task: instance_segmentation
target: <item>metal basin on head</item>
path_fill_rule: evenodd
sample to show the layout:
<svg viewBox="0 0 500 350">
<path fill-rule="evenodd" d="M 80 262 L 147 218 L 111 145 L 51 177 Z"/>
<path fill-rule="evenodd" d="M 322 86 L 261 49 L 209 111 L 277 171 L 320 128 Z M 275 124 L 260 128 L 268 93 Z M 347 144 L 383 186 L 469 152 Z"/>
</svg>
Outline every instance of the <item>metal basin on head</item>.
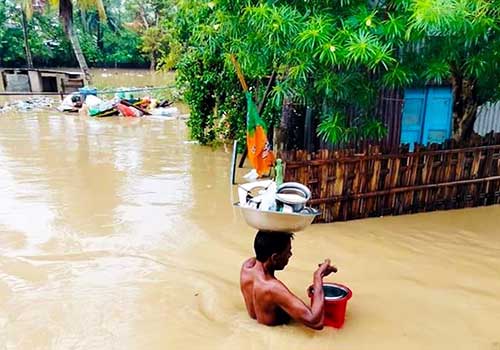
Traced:
<svg viewBox="0 0 500 350">
<path fill-rule="evenodd" d="M 248 225 L 258 230 L 271 231 L 294 232 L 302 231 L 310 225 L 316 216 L 321 213 L 317 210 L 309 208 L 308 213 L 287 213 L 271 211 L 265 211 L 242 206 L 238 203 L 234 204 L 234 206 L 240 209 L 240 212 Z"/>
</svg>

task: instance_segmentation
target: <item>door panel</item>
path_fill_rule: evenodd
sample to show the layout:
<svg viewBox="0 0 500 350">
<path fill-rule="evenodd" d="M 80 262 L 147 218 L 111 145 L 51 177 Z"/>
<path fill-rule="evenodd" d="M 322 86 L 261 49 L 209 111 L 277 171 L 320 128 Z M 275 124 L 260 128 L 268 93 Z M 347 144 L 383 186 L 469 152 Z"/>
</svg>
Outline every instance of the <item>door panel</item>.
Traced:
<svg viewBox="0 0 500 350">
<path fill-rule="evenodd" d="M 405 89 L 404 106 L 402 116 L 401 139 L 402 144 L 410 143 L 410 150 L 413 150 L 413 143 L 427 144 L 430 143 L 441 143 L 451 137 L 452 107 L 452 95 L 451 88 L 447 87 L 429 87 L 425 89 Z"/>
<path fill-rule="evenodd" d="M 423 132 L 422 143 L 426 144 L 429 143 L 441 143 L 451 137 L 451 116 L 452 118 L 451 107 L 452 95 L 451 88 L 443 87 L 437 88 L 428 88 Z"/>
<path fill-rule="evenodd" d="M 413 150 L 414 143 L 420 143 L 422 136 L 422 129 L 424 116 L 425 100 L 425 91 L 422 89 L 407 89 L 405 92 L 405 96 L 403 110 L 402 114 L 401 143 L 406 144 L 410 144 L 410 150 Z"/>
</svg>

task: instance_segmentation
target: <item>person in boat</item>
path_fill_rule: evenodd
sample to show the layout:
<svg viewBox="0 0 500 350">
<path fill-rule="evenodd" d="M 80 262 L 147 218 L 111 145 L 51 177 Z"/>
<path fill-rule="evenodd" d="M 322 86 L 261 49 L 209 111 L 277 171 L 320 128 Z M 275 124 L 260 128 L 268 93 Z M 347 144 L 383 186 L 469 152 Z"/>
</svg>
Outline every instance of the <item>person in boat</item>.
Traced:
<svg viewBox="0 0 500 350">
<path fill-rule="evenodd" d="M 293 319 L 311 328 L 319 330 L 323 328 L 324 306 L 323 277 L 337 271 L 336 267 L 332 266 L 327 258 L 316 270 L 313 275 L 313 284 L 314 292 L 310 308 L 288 289 L 285 284 L 275 277 L 275 272 L 284 269 L 292 256 L 291 245 L 293 234 L 286 232 L 272 232 L 258 231 L 254 241 L 254 248 L 256 256 L 248 259 L 242 265 L 240 277 L 240 286 L 249 316 L 262 324 L 271 326 L 283 324 Z"/>
</svg>

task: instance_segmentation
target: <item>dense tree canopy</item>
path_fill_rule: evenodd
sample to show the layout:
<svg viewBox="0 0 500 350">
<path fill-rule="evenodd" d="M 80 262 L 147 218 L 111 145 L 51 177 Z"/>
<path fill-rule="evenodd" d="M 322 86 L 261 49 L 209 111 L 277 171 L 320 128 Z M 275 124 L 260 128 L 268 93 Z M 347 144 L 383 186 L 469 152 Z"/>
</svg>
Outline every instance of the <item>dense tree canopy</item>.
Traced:
<svg viewBox="0 0 500 350">
<path fill-rule="evenodd" d="M 123 67 L 148 67 L 148 58 L 143 55 L 141 51 L 142 40 L 140 32 L 134 26 L 136 18 L 131 12 L 121 9 L 121 3 L 104 2 L 107 14 L 107 21 L 102 21 L 98 15 L 96 9 L 74 9 L 75 13 L 74 19 L 76 32 L 84 55 L 90 66 Z M 46 11 L 34 11 L 32 17 L 27 23 L 29 44 L 35 67 L 64 67 L 78 65 L 69 41 L 64 32 L 55 9 Z M 0 0 L 0 66 L 9 67 L 26 66 L 26 60 L 23 39 L 21 16 L 21 7 L 15 2 L 11 0 Z"/>
<path fill-rule="evenodd" d="M 322 122 L 319 131 L 327 140 L 339 142 L 350 135 L 377 138 L 383 134 L 383 128 L 372 113 L 374 100 L 381 87 L 400 88 L 433 84 L 452 84 L 454 94 L 455 138 L 466 138 L 471 132 L 477 106 L 485 101 L 495 99 L 500 79 L 498 63 L 499 20 L 498 1 L 480 0 L 325 0 L 311 1 L 185 0 L 179 2 L 177 39 L 184 45 L 184 56 L 199 57 L 198 61 L 201 65 L 211 60 L 218 60 L 224 63 L 218 72 L 223 75 L 232 71 L 227 55 L 235 54 L 248 78 L 256 85 L 275 72 L 279 75 L 271 97 L 275 105 L 280 108 L 287 99 L 312 106 L 321 113 Z M 192 88 L 207 76 L 198 73 L 185 79 Z M 344 114 L 347 106 L 360 117 L 348 121 Z M 212 108 L 205 108 L 207 114 Z"/>
</svg>

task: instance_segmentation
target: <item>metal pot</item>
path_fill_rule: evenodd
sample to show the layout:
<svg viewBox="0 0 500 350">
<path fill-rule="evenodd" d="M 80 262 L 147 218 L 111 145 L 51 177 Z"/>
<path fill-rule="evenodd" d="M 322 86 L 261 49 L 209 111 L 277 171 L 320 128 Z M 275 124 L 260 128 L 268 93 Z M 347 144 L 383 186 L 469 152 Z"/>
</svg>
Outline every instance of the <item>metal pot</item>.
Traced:
<svg viewBox="0 0 500 350">
<path fill-rule="evenodd" d="M 335 283 L 331 283 L 325 282 L 323 285 L 324 298 L 328 301 L 340 300 L 348 296 L 352 293 L 348 287 Z M 312 285 L 308 289 L 308 293 L 309 297 L 312 297 L 314 293 L 314 289 Z"/>
<path fill-rule="evenodd" d="M 287 205 L 291 207 L 294 212 L 298 212 L 302 211 L 305 207 L 306 202 L 311 198 L 311 193 L 309 189 L 305 186 L 299 183 L 295 182 L 287 182 L 278 187 L 277 192 L 275 196 L 276 200 L 278 206 L 282 206 Z"/>
</svg>

